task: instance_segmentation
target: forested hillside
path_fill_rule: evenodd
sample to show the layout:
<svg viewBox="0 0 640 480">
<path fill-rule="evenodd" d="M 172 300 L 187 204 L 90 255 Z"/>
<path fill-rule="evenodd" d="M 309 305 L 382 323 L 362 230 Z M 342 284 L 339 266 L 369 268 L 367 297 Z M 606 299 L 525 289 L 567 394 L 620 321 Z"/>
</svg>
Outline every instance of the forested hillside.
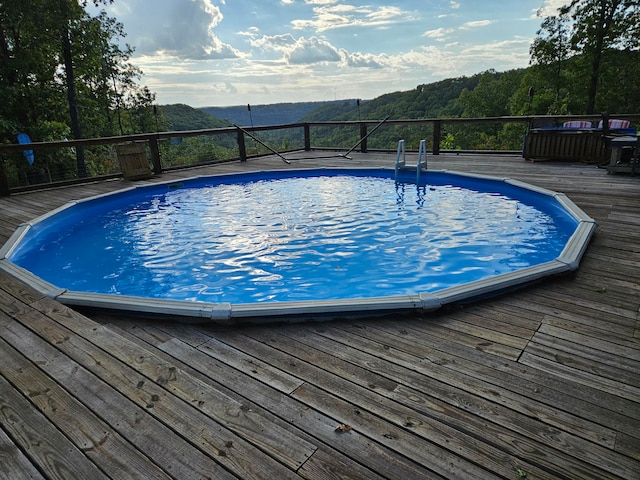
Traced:
<svg viewBox="0 0 640 480">
<path fill-rule="evenodd" d="M 578 56 L 563 61 L 564 74 L 556 77 L 548 65 L 534 65 L 528 68 L 499 72 L 490 70 L 468 77 L 458 77 L 418 86 L 412 90 L 389 93 L 373 99 L 360 101 L 352 100 L 264 105 L 252 107 L 251 113 L 254 126 L 302 122 L 378 120 L 388 117 L 392 120 L 430 118 L 469 118 L 532 115 L 557 115 L 584 114 L 587 96 L 586 86 L 579 72 L 585 61 L 584 57 Z M 640 112 L 640 84 L 633 79 L 640 78 L 640 51 L 610 51 L 601 69 L 601 77 L 607 88 L 599 89 L 595 105 L 601 111 L 620 113 Z M 444 131 L 442 149 L 486 150 L 516 150 L 520 148 L 524 132 L 522 124 L 493 125 L 449 127 Z M 195 109 L 182 105 L 161 107 L 168 123 L 184 129 L 210 128 L 204 118 L 205 112 L 222 112 L 230 122 L 247 125 L 251 120 L 247 106 Z M 401 136 L 413 149 L 422 138 L 430 139 L 431 133 L 419 128 L 391 128 L 384 126 L 368 141 L 371 148 L 391 149 Z M 358 129 L 314 128 L 313 146 L 337 147 L 349 147 L 358 140 Z M 291 142 L 277 137 L 269 138 L 273 146 Z M 212 118 L 215 126 L 227 126 L 228 122 Z"/>
<path fill-rule="evenodd" d="M 173 104 L 171 105 L 164 105 L 157 108 L 162 119 L 162 129 L 169 131 L 180 131 L 210 129 L 230 126 L 231 123 L 211 115 L 203 111 L 184 104 Z"/>
<path fill-rule="evenodd" d="M 515 95 L 525 80 L 528 69 L 503 72 L 488 71 L 469 77 L 458 77 L 427 84 L 418 85 L 415 89 L 386 94 L 368 101 L 361 101 L 359 106 L 350 104 L 320 108 L 301 119 L 308 122 L 337 120 L 344 121 L 369 120 L 377 121 L 386 118 L 393 120 L 436 118 L 478 117 L 520 115 L 530 106 L 530 97 L 524 97 L 520 112 L 516 113 L 510 98 Z M 512 125 L 504 126 L 498 124 L 485 126 L 448 127 L 443 133 L 442 149 L 517 149 L 521 145 L 523 132 L 522 125 L 516 128 Z M 369 140 L 369 148 L 392 149 L 400 137 L 405 140 L 409 148 L 416 148 L 421 139 L 427 139 L 430 147 L 432 133 L 423 127 L 394 127 L 382 126 Z M 315 129 L 314 145 L 327 147 L 354 144 L 359 138 L 354 130 L 321 127 Z"/>
<path fill-rule="evenodd" d="M 460 113 L 457 101 L 464 90 L 473 90 L 478 84 L 482 75 L 481 73 L 472 77 L 465 77 L 453 78 L 429 84 L 419 85 L 414 90 L 389 93 L 373 99 L 360 101 L 359 109 L 356 102 L 352 101 L 329 105 L 318 108 L 301 119 L 303 121 L 351 120 L 384 118 L 388 116 L 392 119 L 429 118 L 448 116 L 456 116 Z M 494 73 L 490 75 L 499 75 Z"/>
<path fill-rule="evenodd" d="M 244 105 L 225 107 L 203 107 L 201 110 L 217 118 L 226 120 L 232 123 L 244 126 L 257 126 L 287 124 L 299 122 L 302 118 L 310 112 L 328 105 L 341 104 L 346 101 L 339 101 L 311 102 L 286 103 L 282 103 L 262 105 Z M 353 102 L 355 105 L 355 100 L 345 102 Z"/>
<path fill-rule="evenodd" d="M 468 77 L 453 78 L 430 84 L 419 85 L 413 90 L 386 94 L 371 100 L 360 102 L 360 108 L 350 105 L 339 108 L 321 108 L 304 117 L 302 121 L 361 120 L 440 118 L 476 118 L 531 115 L 578 115 L 587 113 L 589 107 L 588 60 L 587 55 L 576 55 L 555 64 L 536 64 L 527 68 L 500 72 L 491 70 Z M 593 100 L 593 112 L 636 113 L 640 111 L 640 51 L 609 49 L 601 60 L 599 76 L 600 85 Z M 480 126 L 450 126 L 444 131 L 442 149 L 487 150 L 515 150 L 520 149 L 524 132 L 522 124 L 496 124 Z M 407 128 L 401 130 L 382 127 L 369 142 L 370 148 L 388 148 L 402 136 L 414 149 L 421 138 L 430 138 L 430 132 Z M 358 139 L 353 132 L 326 128 L 317 132 L 318 141 L 313 144 L 320 146 L 345 145 Z"/>
</svg>

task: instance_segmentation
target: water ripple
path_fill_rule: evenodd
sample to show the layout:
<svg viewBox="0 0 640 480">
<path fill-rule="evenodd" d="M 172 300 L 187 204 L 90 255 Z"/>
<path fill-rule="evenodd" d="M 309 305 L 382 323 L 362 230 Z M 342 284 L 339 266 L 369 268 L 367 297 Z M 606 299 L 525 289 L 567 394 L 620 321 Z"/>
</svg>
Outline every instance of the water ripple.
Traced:
<svg viewBox="0 0 640 480">
<path fill-rule="evenodd" d="M 447 186 L 418 187 L 382 178 L 346 175 L 261 181 L 174 190 L 92 218 L 41 248 L 49 270 L 57 272 L 55 283 L 76 290 L 81 283 L 84 290 L 200 301 L 237 303 L 369 297 L 431 291 L 554 259 L 562 249 L 568 235 L 553 218 L 522 202 L 494 194 Z M 61 281 L 59 271 L 68 272 Z M 89 268 L 89 275 L 78 274 Z M 92 249 L 80 248 L 91 243 Z"/>
</svg>

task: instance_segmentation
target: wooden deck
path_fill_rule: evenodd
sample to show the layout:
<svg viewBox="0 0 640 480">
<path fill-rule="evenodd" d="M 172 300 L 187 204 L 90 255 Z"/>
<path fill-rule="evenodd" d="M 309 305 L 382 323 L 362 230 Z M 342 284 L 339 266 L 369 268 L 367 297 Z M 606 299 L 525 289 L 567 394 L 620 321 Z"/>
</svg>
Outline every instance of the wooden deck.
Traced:
<svg viewBox="0 0 640 480">
<path fill-rule="evenodd" d="M 44 478 L 51 479 L 232 479 L 339 479 L 503 478 L 508 479 L 639 479 L 640 467 L 640 177 L 611 175 L 590 165 L 524 162 L 523 158 L 443 155 L 429 158 L 430 167 L 507 176 L 566 193 L 600 225 L 578 272 L 494 299 L 434 314 L 291 325 L 287 324 L 227 328 L 89 315 L 85 316 L 41 295 L 0 273 L 0 479 Z M 70 200 L 122 188 L 131 182 L 111 181 L 0 198 L 0 243 L 4 243 L 17 225 Z M 238 170 L 288 168 L 278 157 L 163 174 L 159 180 Z M 292 166 L 339 165 L 393 165 L 394 155 L 354 154 L 354 159 L 332 158 L 294 161 Z"/>
</svg>

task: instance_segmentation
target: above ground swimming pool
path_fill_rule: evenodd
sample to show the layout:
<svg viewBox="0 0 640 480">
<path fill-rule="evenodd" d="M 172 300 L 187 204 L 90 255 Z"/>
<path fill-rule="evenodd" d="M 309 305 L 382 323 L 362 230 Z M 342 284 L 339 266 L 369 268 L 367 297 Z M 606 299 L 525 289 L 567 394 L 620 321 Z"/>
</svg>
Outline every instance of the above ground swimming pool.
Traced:
<svg viewBox="0 0 640 480">
<path fill-rule="evenodd" d="M 449 303 L 474 300 L 576 268 L 596 225 L 564 195 L 510 180 L 435 171 L 416 173 L 383 169 L 311 169 L 246 173 L 193 178 L 177 182 L 140 186 L 66 205 L 19 228 L 0 252 L 0 266 L 65 304 L 157 316 L 177 317 L 189 321 L 284 320 L 372 314 L 411 309 L 432 310 Z"/>
</svg>

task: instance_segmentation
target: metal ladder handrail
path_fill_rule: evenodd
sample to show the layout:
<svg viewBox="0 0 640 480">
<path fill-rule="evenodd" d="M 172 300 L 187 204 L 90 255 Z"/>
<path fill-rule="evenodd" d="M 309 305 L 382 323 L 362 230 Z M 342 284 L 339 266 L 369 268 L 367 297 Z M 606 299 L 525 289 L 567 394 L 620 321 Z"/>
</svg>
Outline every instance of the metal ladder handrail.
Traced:
<svg viewBox="0 0 640 480">
<path fill-rule="evenodd" d="M 399 140 L 397 150 L 395 166 L 395 171 L 396 179 L 400 169 L 416 169 L 416 182 L 419 183 L 422 169 L 427 170 L 427 158 L 426 141 L 424 139 L 420 141 L 418 153 L 418 159 L 416 165 L 407 165 L 406 161 L 405 140 Z"/>
</svg>

